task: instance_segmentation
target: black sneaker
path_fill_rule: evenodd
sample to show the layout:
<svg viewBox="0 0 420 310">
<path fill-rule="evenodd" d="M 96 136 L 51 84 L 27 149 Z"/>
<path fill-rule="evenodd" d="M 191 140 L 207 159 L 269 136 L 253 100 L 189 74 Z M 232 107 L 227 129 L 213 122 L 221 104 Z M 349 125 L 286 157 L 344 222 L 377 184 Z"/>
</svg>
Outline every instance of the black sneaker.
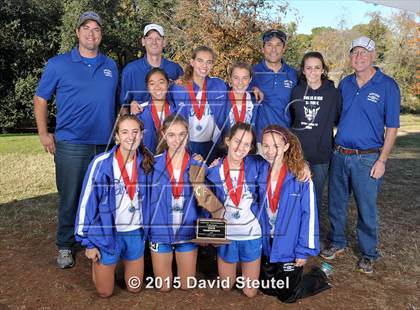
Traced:
<svg viewBox="0 0 420 310">
<path fill-rule="evenodd" d="M 330 260 L 334 259 L 337 256 L 343 253 L 344 253 L 344 248 L 339 248 L 333 245 L 329 245 L 329 246 L 325 248 L 321 251 L 320 256 L 325 259 Z"/>
<path fill-rule="evenodd" d="M 370 259 L 362 257 L 359 261 L 358 260 L 357 267 L 358 271 L 364 273 L 369 274 L 373 273 L 373 269 L 374 261 Z"/>
</svg>

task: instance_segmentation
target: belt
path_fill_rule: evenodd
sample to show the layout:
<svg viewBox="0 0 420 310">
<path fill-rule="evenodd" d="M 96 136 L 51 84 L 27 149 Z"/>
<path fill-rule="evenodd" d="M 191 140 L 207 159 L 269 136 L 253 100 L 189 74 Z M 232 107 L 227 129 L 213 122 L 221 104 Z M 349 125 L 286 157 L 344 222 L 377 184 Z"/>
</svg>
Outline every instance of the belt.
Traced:
<svg viewBox="0 0 420 310">
<path fill-rule="evenodd" d="M 335 145 L 335 150 L 336 150 L 340 153 L 346 155 L 355 155 L 364 154 L 379 153 L 380 151 L 380 149 L 376 148 L 363 150 L 351 149 L 345 148 L 339 145 Z"/>
</svg>

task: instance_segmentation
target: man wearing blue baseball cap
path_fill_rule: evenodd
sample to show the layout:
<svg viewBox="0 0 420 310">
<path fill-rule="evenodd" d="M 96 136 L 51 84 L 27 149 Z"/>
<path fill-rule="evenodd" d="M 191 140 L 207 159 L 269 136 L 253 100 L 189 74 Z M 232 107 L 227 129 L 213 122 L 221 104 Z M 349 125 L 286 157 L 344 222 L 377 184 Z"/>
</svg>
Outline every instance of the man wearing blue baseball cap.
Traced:
<svg viewBox="0 0 420 310">
<path fill-rule="evenodd" d="M 68 52 L 49 59 L 37 88 L 34 100 L 34 110 L 40 141 L 46 151 L 54 155 L 56 174 L 56 181 L 59 197 L 58 223 L 56 243 L 59 251 L 57 259 L 57 263 L 60 268 L 71 268 L 74 264 L 74 248 L 76 244 L 74 233 L 74 226 L 78 203 L 83 181 L 88 165 L 96 154 L 103 152 L 112 138 L 112 133 L 116 110 L 115 97 L 118 79 L 118 72 L 116 64 L 112 59 L 100 53 L 99 48 L 102 38 L 102 30 L 103 22 L 97 13 L 89 11 L 81 14 L 76 26 L 76 35 L 78 39 L 78 46 Z M 55 135 L 48 132 L 48 115 L 47 102 L 55 96 L 57 109 Z"/>
<path fill-rule="evenodd" d="M 358 211 L 357 235 L 361 257 L 357 264 L 357 269 L 364 273 L 372 273 L 374 263 L 379 257 L 377 246 L 379 232 L 377 210 L 377 197 L 387 161 L 395 141 L 400 123 L 399 119 L 400 107 L 400 90 L 395 80 L 385 74 L 378 68 L 373 65 L 375 58 L 375 42 L 366 36 L 362 36 L 352 41 L 349 53 L 351 63 L 354 73 L 343 79 L 339 86 L 342 96 L 343 107 L 335 138 L 336 143 L 331 162 L 329 188 L 329 218 L 331 226 L 328 238 L 331 243 L 320 253 L 324 259 L 333 259 L 338 255 L 343 252 L 347 242 L 345 229 L 346 225 L 349 196 L 350 191 L 354 193 Z"/>
<path fill-rule="evenodd" d="M 258 140 L 260 140 L 262 131 L 268 124 L 277 124 L 286 127 L 290 127 L 290 116 L 288 106 L 293 88 L 297 83 L 297 75 L 296 70 L 286 64 L 282 58 L 286 48 L 287 36 L 283 31 L 272 29 L 265 32 L 262 37 L 264 59 L 258 64 L 253 67 L 253 77 L 251 83 L 252 87 L 256 87 L 265 94 L 261 105 L 258 110 L 258 114 L 256 118 L 256 128 Z"/>
</svg>

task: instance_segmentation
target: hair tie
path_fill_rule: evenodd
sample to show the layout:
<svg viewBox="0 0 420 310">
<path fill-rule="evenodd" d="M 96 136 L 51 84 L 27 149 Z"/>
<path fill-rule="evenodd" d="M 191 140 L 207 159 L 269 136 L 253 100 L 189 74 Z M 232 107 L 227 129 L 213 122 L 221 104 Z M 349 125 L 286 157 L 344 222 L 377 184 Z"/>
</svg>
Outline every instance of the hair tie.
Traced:
<svg viewBox="0 0 420 310">
<path fill-rule="evenodd" d="M 269 133 L 275 133 L 280 135 L 283 139 L 286 145 L 288 142 L 288 140 L 285 134 L 282 132 L 278 130 L 274 129 L 268 129 L 263 132 L 263 135 Z"/>
</svg>

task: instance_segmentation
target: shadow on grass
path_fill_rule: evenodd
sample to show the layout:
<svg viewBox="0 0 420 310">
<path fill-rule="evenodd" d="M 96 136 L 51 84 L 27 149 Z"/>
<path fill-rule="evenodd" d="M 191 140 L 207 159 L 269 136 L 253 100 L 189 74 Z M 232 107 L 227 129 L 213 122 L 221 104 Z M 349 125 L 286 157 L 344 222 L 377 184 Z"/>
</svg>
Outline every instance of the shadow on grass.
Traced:
<svg viewBox="0 0 420 310">
<path fill-rule="evenodd" d="M 414 148 L 420 155 L 420 132 L 416 132 L 412 133 L 408 133 L 397 137 L 396 143 L 394 149 L 395 147 L 398 151 L 400 148 L 408 148 L 412 149 Z"/>
<path fill-rule="evenodd" d="M 36 223 L 44 223 L 56 221 L 58 201 L 58 194 L 56 193 L 49 194 L 21 200 L 16 200 L 6 203 L 0 204 L 0 227 L 13 227 L 20 228 Z"/>
</svg>

